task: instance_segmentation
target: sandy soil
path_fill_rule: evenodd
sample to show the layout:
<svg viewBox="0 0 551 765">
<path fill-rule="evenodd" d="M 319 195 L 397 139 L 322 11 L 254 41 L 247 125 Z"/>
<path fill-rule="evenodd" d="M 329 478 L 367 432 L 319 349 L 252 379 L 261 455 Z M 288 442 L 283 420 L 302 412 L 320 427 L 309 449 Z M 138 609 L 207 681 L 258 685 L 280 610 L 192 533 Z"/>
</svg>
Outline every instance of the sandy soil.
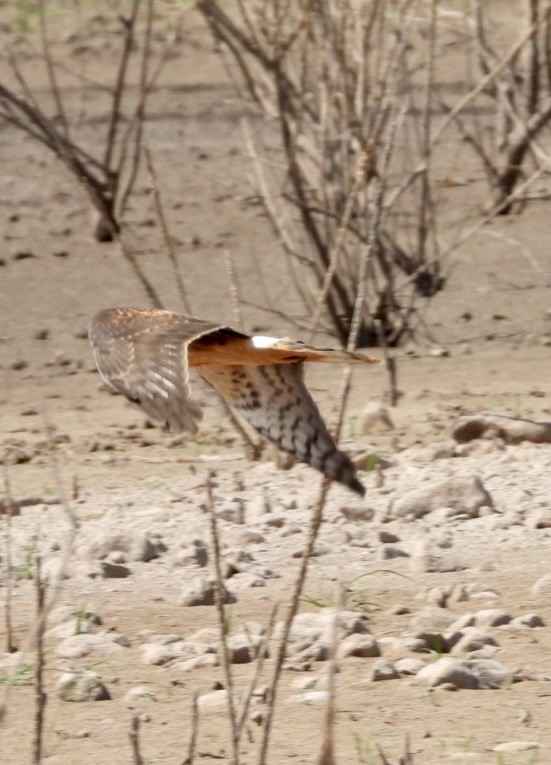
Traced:
<svg viewBox="0 0 551 765">
<path fill-rule="evenodd" d="M 116 652 L 72 659 L 58 656 L 59 636 L 47 637 L 45 762 L 54 765 L 132 761 L 127 732 L 133 712 L 140 712 L 143 761 L 172 765 L 185 760 L 193 693 L 205 693 L 224 680 L 221 667 L 184 670 L 144 664 L 142 646 L 164 635 L 187 635 L 217 624 L 215 608 L 180 606 L 180 592 L 205 571 L 181 559 L 193 538 L 210 543 L 204 506 L 206 471 L 216 470 L 216 506 L 244 509 L 244 524 L 220 519 L 224 554 L 249 553 L 254 571 L 227 580 L 238 601 L 229 607 L 230 630 L 239 633 L 247 621 L 266 625 L 272 605 L 279 602 L 282 619 L 320 482 L 314 472 L 300 464 L 285 472 L 269 461 L 251 463 L 209 391 L 202 390 L 207 415 L 199 437 L 187 442 L 146 426 L 142 414 L 101 388 L 85 334 L 89 318 L 103 306 L 148 304 L 116 245 L 94 243 L 87 200 L 54 159 L 11 127 L 0 127 L 0 450 L 15 499 L 37 498 L 12 521 L 12 563 L 18 574 L 12 585 L 12 616 L 16 645 L 28 648 L 33 623 L 34 591 L 28 576 L 28 558 L 36 548 L 53 572 L 70 532 L 65 509 L 54 500 L 64 488 L 79 523 L 67 574 L 55 606 L 97 612 L 105 629 L 125 635 L 128 645 Z M 424 317 L 432 339 L 422 334 L 417 345 L 398 351 L 400 404 L 391 414 L 396 428 L 361 435 L 358 421 L 366 403 L 383 399 L 387 385 L 384 369 L 357 370 L 342 445 L 356 456 L 370 449 L 389 458 L 382 487 L 373 472 L 363 474 L 369 491 L 363 503 L 340 487 L 333 487 L 301 610 L 319 612 L 313 602 L 332 604 L 341 581 L 349 585 L 349 607 L 361 603 L 384 658 L 392 661 L 409 656 L 435 662 L 436 655 L 408 653 L 402 639 L 418 631 L 412 621 L 434 598 L 434 587 L 463 587 L 469 599 L 452 598 L 447 607 L 454 617 L 488 608 L 503 608 L 513 617 L 536 612 L 545 626 L 537 628 L 488 628 L 498 645 L 495 655 L 520 681 L 495 690 L 432 690 L 408 677 L 372 683 L 373 657 L 342 660 L 337 684 L 336 747 L 339 762 L 373 763 L 379 743 L 395 762 L 408 733 L 417 765 L 453 762 L 529 764 L 551 762 L 551 600 L 531 587 L 550 570 L 550 529 L 534 523 L 534 512 L 550 513 L 551 459 L 548 446 L 485 444 L 458 452 L 450 437 L 458 415 L 483 411 L 549 419 L 551 356 L 549 217 L 546 202 L 534 202 L 519 216 L 501 220 L 481 230 L 459 254 L 450 286 L 427 306 Z M 183 43 L 155 92 L 147 132 L 195 314 L 231 323 L 232 315 L 223 251 L 233 251 L 243 296 L 252 303 L 284 298 L 284 275 L 277 272 L 278 247 L 255 196 L 242 146 L 239 119 L 248 107 L 236 98 L 198 18 L 189 14 Z M 327 662 L 313 662 L 309 672 L 283 671 L 270 762 L 315 762 L 323 729 L 323 700 L 297 700 L 298 680 L 323 675 Z M 494 510 L 475 517 L 392 519 L 392 504 L 449 476 L 478 476 L 493 498 Z M 143 179 L 131 212 L 142 264 L 169 308 L 182 309 L 170 267 L 164 253 Z M 8 695 L 8 714 L 0 733 L 1 762 L 29 762 L 34 699 L 28 672 L 22 671 Z M 151 562 L 124 560 L 131 574 L 123 579 L 97 577 L 100 555 L 91 551 L 92 541 L 120 533 L 155 535 L 167 548 Z M 62 673 L 72 668 L 98 671 L 109 689 L 111 701 L 70 703 L 61 698 L 56 685 Z M 229 737 L 224 708 L 201 712 L 197 761 L 229 761 Z M 79 129 L 91 146 L 100 141 L 106 106 L 100 89 L 88 88 Z M 332 416 L 341 380 L 323 368 L 308 376 L 323 413 Z M 95 48 L 95 38 L 81 53 L 90 76 L 100 78 L 116 43 L 107 31 Z M 244 307 L 247 326 L 277 334 L 292 331 L 281 319 Z M 468 219 L 479 178 L 446 191 Z M 433 572 L 419 564 L 419 543 L 434 545 L 442 562 Z M 243 762 L 255 762 L 260 731 L 252 722 L 243 747 Z M 42 62 L 28 55 L 29 80 L 39 89 L 46 87 Z M 243 696 L 252 676 L 251 664 L 235 665 L 236 687 Z M 3 516 L 0 592 L 5 603 L 7 522 Z M 74 62 L 75 48 L 61 25 L 56 51 Z M 394 533 L 403 556 L 388 560 L 382 530 Z M 512 741 L 534 743 L 534 748 L 500 754 L 493 747 Z M 58 472 L 54 469 L 46 435 L 47 425 L 55 426 Z M 373 510 L 373 520 L 349 520 L 346 509 Z M 128 702 L 126 692 L 145 685 L 153 696 Z M 260 685 L 268 683 L 277 646 L 274 640 Z M 10 656 L 0 654 L 2 685 L 7 688 Z M 258 509 L 263 496 L 272 511 L 265 516 Z M 5 618 L 1 618 L 0 639 L 5 644 Z M 435 347 L 447 349 L 447 356 L 432 355 Z"/>
</svg>

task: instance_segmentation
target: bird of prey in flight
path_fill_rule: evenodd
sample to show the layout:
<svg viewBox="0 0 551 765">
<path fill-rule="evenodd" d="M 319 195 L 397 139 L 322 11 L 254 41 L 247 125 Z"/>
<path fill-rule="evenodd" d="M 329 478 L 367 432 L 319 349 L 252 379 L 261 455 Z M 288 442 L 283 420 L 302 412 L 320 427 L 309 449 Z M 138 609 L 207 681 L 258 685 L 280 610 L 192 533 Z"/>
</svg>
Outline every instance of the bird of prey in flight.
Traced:
<svg viewBox="0 0 551 765">
<path fill-rule="evenodd" d="M 358 479 L 356 467 L 349 457 L 338 448 L 304 382 L 304 361 L 378 364 L 378 360 L 359 352 L 312 347 L 300 341 L 262 336 L 250 336 L 227 326 L 185 315 L 157 309 L 112 308 L 100 311 L 91 321 L 89 335 L 98 369 L 107 384 L 141 407 L 151 419 L 167 425 L 174 432 L 196 433 L 202 415 L 201 408 L 191 395 L 188 369 L 193 368 L 211 387 L 259 433 L 282 450 L 307 463 L 329 478 L 341 483 L 360 495 L 365 495 L 365 489 Z"/>
</svg>

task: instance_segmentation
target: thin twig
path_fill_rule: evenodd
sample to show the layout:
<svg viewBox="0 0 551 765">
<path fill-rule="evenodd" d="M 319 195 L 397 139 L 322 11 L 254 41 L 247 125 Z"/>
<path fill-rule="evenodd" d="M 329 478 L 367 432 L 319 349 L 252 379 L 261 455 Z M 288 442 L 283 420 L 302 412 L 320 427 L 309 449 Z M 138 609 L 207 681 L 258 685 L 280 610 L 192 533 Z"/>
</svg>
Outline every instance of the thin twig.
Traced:
<svg viewBox="0 0 551 765">
<path fill-rule="evenodd" d="M 140 717 L 138 714 L 134 714 L 131 719 L 129 735 L 134 765 L 145 765 L 140 749 L 139 730 L 140 732 Z"/>
<path fill-rule="evenodd" d="M 209 471 L 206 481 L 207 501 L 207 507 L 209 514 L 211 537 L 213 549 L 213 557 L 216 588 L 215 594 L 220 634 L 220 651 L 228 698 L 228 710 L 230 722 L 233 756 L 232 765 L 239 765 L 239 737 L 237 717 L 235 707 L 233 678 L 228 647 L 228 624 L 226 618 L 224 606 L 225 597 L 225 587 L 223 581 L 221 563 L 221 552 L 216 513 L 213 496 L 213 472 Z"/>
<path fill-rule="evenodd" d="M 42 580 L 41 563 L 40 555 L 35 557 L 35 569 L 34 576 L 36 599 L 36 618 L 35 647 L 34 698 L 33 760 L 33 765 L 41 765 L 43 752 L 44 717 L 47 701 L 47 695 L 44 688 L 44 671 L 45 667 L 44 648 L 44 635 L 46 626 L 47 610 L 45 604 L 46 583 Z"/>
<path fill-rule="evenodd" d="M 303 552 L 300 567 L 295 582 L 276 656 L 270 686 L 270 696 L 262 733 L 262 737 L 258 764 L 262 765 L 266 764 L 272 726 L 274 717 L 277 695 L 278 684 L 281 677 L 293 620 L 297 612 L 310 561 L 323 517 L 323 511 L 331 483 L 330 479 L 323 477 L 321 482 L 317 501 L 312 510 L 307 540 Z"/>
<path fill-rule="evenodd" d="M 185 286 L 182 278 L 172 238 L 169 229 L 163 206 L 161 193 L 157 175 L 150 150 L 147 146 L 144 146 L 145 156 L 153 190 L 154 205 L 157 217 L 160 224 L 167 254 L 171 263 L 174 275 L 180 296 L 184 309 L 189 315 L 192 311 Z"/>
<path fill-rule="evenodd" d="M 196 745 L 198 733 L 199 723 L 198 694 L 194 692 L 192 699 L 192 706 L 191 715 L 192 725 L 187 756 L 181 765 L 193 765 L 196 749 Z"/>
</svg>

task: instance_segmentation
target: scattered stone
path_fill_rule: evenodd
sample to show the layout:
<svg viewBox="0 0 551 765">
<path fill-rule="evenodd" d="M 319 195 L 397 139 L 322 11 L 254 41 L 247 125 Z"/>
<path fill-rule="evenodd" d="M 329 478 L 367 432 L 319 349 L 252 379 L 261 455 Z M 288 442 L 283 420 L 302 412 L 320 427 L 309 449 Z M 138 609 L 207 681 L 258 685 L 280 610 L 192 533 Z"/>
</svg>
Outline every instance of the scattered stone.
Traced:
<svg viewBox="0 0 551 765">
<path fill-rule="evenodd" d="M 175 555 L 174 560 L 175 565 L 183 566 L 192 565 L 196 565 L 200 567 L 205 567 L 208 562 L 208 549 L 206 543 L 201 539 L 194 539 L 185 547 Z"/>
<path fill-rule="evenodd" d="M 306 612 L 298 614 L 294 617 L 291 627 L 290 640 L 295 641 L 309 639 L 313 641 L 320 639 L 330 645 L 332 639 L 335 611 L 331 608 L 324 608 L 318 613 Z M 352 633 L 371 634 L 367 624 L 367 618 L 365 614 L 352 611 L 342 611 L 338 613 L 339 625 L 339 634 L 342 638 Z M 284 621 L 277 623 L 274 632 L 274 637 L 277 641 L 283 635 Z"/>
<path fill-rule="evenodd" d="M 509 742 L 505 742 L 497 745 L 492 750 L 496 752 L 509 753 L 539 749 L 541 745 L 537 742 L 523 741 L 513 741 Z"/>
<path fill-rule="evenodd" d="M 220 507 L 216 511 L 217 517 L 235 524 L 243 524 L 245 521 L 245 506 L 244 501 L 240 498 L 234 498 L 220 503 Z"/>
<path fill-rule="evenodd" d="M 493 507 L 493 500 L 477 475 L 467 477 L 463 476 L 452 477 L 431 484 L 415 491 L 410 491 L 399 499 L 391 501 L 389 508 L 390 517 L 411 520 L 420 518 L 433 511 L 443 507 L 456 509 L 470 518 L 478 517 L 481 507 Z"/>
<path fill-rule="evenodd" d="M 179 604 L 183 606 L 213 606 L 216 601 L 217 584 L 215 578 L 197 577 L 183 589 L 182 593 L 179 600 Z M 237 602 L 237 598 L 223 585 L 223 602 L 226 604 Z"/>
<path fill-rule="evenodd" d="M 261 636 L 249 634 L 236 634 L 230 636 L 226 642 L 229 662 L 233 664 L 242 664 L 249 663 L 256 659 L 259 650 L 263 650 L 265 658 L 268 654 L 267 647 L 262 647 L 265 641 Z"/>
<path fill-rule="evenodd" d="M 453 428 L 453 436 L 456 441 L 463 443 L 475 439 L 493 439 L 498 438 L 507 443 L 517 444 L 522 441 L 529 441 L 535 443 L 551 443 L 551 421 L 540 421 L 503 415 L 479 414 L 481 415 L 461 417 Z"/>
<path fill-rule="evenodd" d="M 131 575 L 131 570 L 127 566 L 104 560 L 100 561 L 100 573 L 103 578 L 125 578 Z"/>
<path fill-rule="evenodd" d="M 531 588 L 531 592 L 536 595 L 551 596 L 551 574 L 546 574 L 538 579 Z"/>
<path fill-rule="evenodd" d="M 136 531 L 137 532 L 119 533 L 100 532 L 89 544 L 78 547 L 77 553 L 80 558 L 91 560 L 106 559 L 115 551 L 125 553 L 126 560 L 146 562 L 159 558 L 168 549 L 159 535 Z"/>
<path fill-rule="evenodd" d="M 127 705 L 131 705 L 135 702 L 144 699 L 155 700 L 155 694 L 152 689 L 151 689 L 146 686 L 137 686 L 128 690 L 123 699 Z"/>
<path fill-rule="evenodd" d="M 219 666 L 219 660 L 216 654 L 208 653 L 187 659 L 175 662 L 171 665 L 171 669 L 175 669 L 183 671 L 190 671 L 201 668 L 213 668 Z"/>
<path fill-rule="evenodd" d="M 443 573 L 463 570 L 467 567 L 456 555 L 447 551 L 445 553 L 438 549 L 434 543 L 430 540 L 420 539 L 413 547 L 410 556 L 410 570 L 414 573 Z"/>
<path fill-rule="evenodd" d="M 339 512 L 349 521 L 372 521 L 375 516 L 375 511 L 373 508 L 363 505 L 346 505 L 339 508 Z"/>
<path fill-rule="evenodd" d="M 527 613 L 529 614 L 524 614 L 517 617 L 510 622 L 512 626 L 518 626 L 522 627 L 535 628 L 544 627 L 545 625 L 541 617 L 534 613 Z"/>
<path fill-rule="evenodd" d="M 64 639 L 57 647 L 55 653 L 59 658 L 74 659 L 81 658 L 87 656 L 102 656 L 120 652 L 129 646 L 129 641 L 123 636 L 117 633 L 104 631 L 104 632 L 93 634 L 80 634 L 71 636 Z"/>
<path fill-rule="evenodd" d="M 457 688 L 469 690 L 483 690 L 491 688 L 500 688 L 512 682 L 512 675 L 503 664 L 492 659 L 474 659 L 470 661 L 460 661 L 449 656 L 445 656 L 432 664 L 428 664 L 417 673 L 417 680 L 426 684 L 432 688 L 446 684 L 450 684 Z"/>
<path fill-rule="evenodd" d="M 347 636 L 339 642 L 336 653 L 339 660 L 348 657 L 359 657 L 363 658 L 374 657 L 379 657 L 381 654 L 379 646 L 375 638 L 370 634 L 364 634 L 354 633 Z"/>
<path fill-rule="evenodd" d="M 399 678 L 399 675 L 393 663 L 385 659 L 378 659 L 372 665 L 369 678 L 371 682 L 375 682 L 391 680 Z"/>
<path fill-rule="evenodd" d="M 449 657 L 442 657 L 435 662 L 427 665 L 420 670 L 416 676 L 417 680 L 431 687 L 437 687 L 446 684 L 451 684 L 457 689 L 466 689 L 475 690 L 479 688 L 479 681 L 475 674 L 469 670 L 465 663 L 457 659 Z"/>
<path fill-rule="evenodd" d="M 380 529 L 377 534 L 379 542 L 383 544 L 394 544 L 400 542 L 400 537 L 397 535 L 385 529 Z"/>
<path fill-rule="evenodd" d="M 221 690 L 216 690 L 200 695 L 197 700 L 198 710 L 217 709 L 215 708 L 227 707 L 229 695 L 227 689 L 219 689 Z"/>
<path fill-rule="evenodd" d="M 418 674 L 425 666 L 426 662 L 420 659 L 405 657 L 393 662 L 397 673 L 401 676 L 413 676 Z"/>
<path fill-rule="evenodd" d="M 400 558 L 408 558 L 410 554 L 400 548 L 393 545 L 384 545 L 380 548 L 379 555 L 380 560 L 392 560 Z"/>
<path fill-rule="evenodd" d="M 487 645 L 494 646 L 498 645 L 497 641 L 489 634 L 475 627 L 467 627 L 460 638 L 453 647 L 453 653 L 457 653 L 477 651 Z"/>
<path fill-rule="evenodd" d="M 455 614 L 447 609 L 434 606 L 426 606 L 411 617 L 410 624 L 411 628 L 416 632 L 421 631 L 438 632 L 449 628 L 456 618 Z"/>
<path fill-rule="evenodd" d="M 58 696 L 63 700 L 70 702 L 97 701 L 110 700 L 111 696 L 108 690 L 97 673 L 90 671 L 85 671 L 78 673 L 71 672 L 62 674 L 57 683 Z"/>
<path fill-rule="evenodd" d="M 305 704 L 314 703 L 326 702 L 328 697 L 328 691 L 324 690 L 312 690 L 297 695 L 291 696 L 289 700 Z"/>
<path fill-rule="evenodd" d="M 380 401 L 372 401 L 365 406 L 361 414 L 359 424 L 360 433 L 364 434 L 378 430 L 394 430 L 394 425 L 389 411 Z"/>
<path fill-rule="evenodd" d="M 502 609 L 484 609 L 475 613 L 474 615 L 475 623 L 480 626 L 495 627 L 507 624 L 512 621 L 512 616 L 506 611 Z M 464 625 L 468 627 L 472 625 Z"/>
</svg>

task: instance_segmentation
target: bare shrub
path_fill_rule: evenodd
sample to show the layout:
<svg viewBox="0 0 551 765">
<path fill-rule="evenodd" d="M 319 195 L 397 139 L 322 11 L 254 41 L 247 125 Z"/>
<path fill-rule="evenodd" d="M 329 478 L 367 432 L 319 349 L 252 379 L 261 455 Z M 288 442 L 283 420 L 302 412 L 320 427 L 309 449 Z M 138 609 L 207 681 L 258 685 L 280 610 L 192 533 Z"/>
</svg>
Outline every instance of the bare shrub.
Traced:
<svg viewBox="0 0 551 765">
<path fill-rule="evenodd" d="M 296 3 L 273 3 L 266 0 L 238 4 L 238 12 L 231 17 L 216 0 L 199 0 L 198 6 L 224 50 L 229 51 L 232 76 L 244 85 L 249 95 L 271 121 L 276 121 L 284 157 L 282 170 L 258 154 L 250 128 L 248 133 L 249 149 L 256 157 L 257 185 L 287 258 L 290 278 L 303 312 L 299 323 L 334 333 L 347 344 L 356 299 L 359 265 L 370 238 L 374 219 L 381 218 L 365 277 L 366 291 L 357 341 L 360 345 L 380 344 L 381 332 L 389 345 L 396 345 L 412 327 L 416 296 L 431 296 L 442 287 L 435 207 L 431 182 L 432 114 L 436 107 L 433 84 L 439 32 L 436 1 L 429 4 L 403 0 L 395 3 L 346 1 L 323 3 L 313 0 Z M 374 181 L 380 177 L 383 191 L 377 194 Z M 424 168 L 404 182 L 420 162 Z M 403 233 L 396 233 L 396 220 L 403 222 Z"/>
<path fill-rule="evenodd" d="M 97 149 L 89 148 L 79 133 L 77 109 L 71 107 L 66 89 L 69 84 L 90 84 L 81 72 L 63 67 L 54 59 L 47 20 L 45 0 L 39 0 L 37 6 L 39 23 L 38 56 L 43 60 L 48 84 L 45 94 L 39 95 L 38 89 L 31 88 L 22 59 L 9 46 L 2 56 L 7 62 L 6 75 L 0 79 L 0 119 L 13 125 L 44 146 L 56 156 L 83 187 L 99 216 L 94 235 L 98 241 L 110 241 L 119 236 L 129 197 L 135 185 L 142 158 L 143 133 L 148 97 L 178 35 L 169 36 L 164 42 L 160 53 L 154 54 L 152 45 L 153 35 L 159 31 L 154 27 L 153 0 L 132 0 L 126 16 L 118 16 L 120 47 L 117 65 L 113 68 L 111 84 L 95 82 L 95 86 L 108 93 L 109 103 L 104 136 Z M 84 39 L 87 33 L 81 19 L 80 36 Z"/>
<path fill-rule="evenodd" d="M 517 187 L 534 171 L 549 166 L 549 155 L 537 144 L 544 134 L 548 138 L 551 119 L 551 99 L 549 92 L 551 81 L 551 2 L 547 0 L 526 0 L 524 27 L 521 31 L 520 44 L 514 45 L 510 55 L 504 55 L 496 36 L 491 13 L 480 0 L 471 0 L 470 27 L 472 34 L 470 49 L 474 58 L 473 70 L 485 78 L 502 59 L 505 64 L 480 93 L 467 114 L 455 116 L 461 133 L 481 161 L 491 192 L 486 209 L 497 209 L 497 213 L 503 215 L 521 207 L 524 197 L 514 203 L 510 198 Z M 479 114 L 490 113 L 490 118 L 482 121 Z"/>
</svg>

